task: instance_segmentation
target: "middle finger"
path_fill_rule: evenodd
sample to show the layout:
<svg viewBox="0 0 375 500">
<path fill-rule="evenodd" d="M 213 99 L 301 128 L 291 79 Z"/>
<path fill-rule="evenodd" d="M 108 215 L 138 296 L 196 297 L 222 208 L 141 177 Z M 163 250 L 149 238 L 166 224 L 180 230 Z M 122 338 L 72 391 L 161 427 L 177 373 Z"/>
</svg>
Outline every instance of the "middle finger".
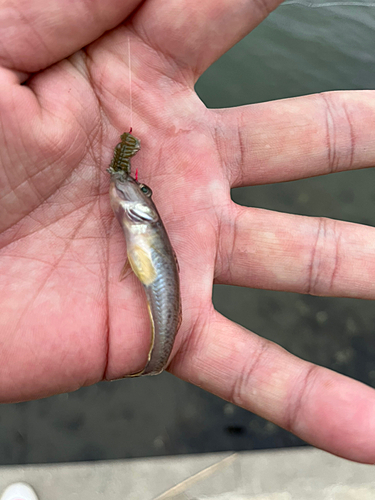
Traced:
<svg viewBox="0 0 375 500">
<path fill-rule="evenodd" d="M 215 278 L 215 283 L 329 296 L 353 297 L 367 299 L 375 299 L 375 228 L 326 218 L 315 218 L 275 212 L 254 208 L 247 208 L 233 204 L 225 220 L 221 221 Z"/>
<path fill-rule="evenodd" d="M 375 119 L 375 91 L 337 91 L 234 108 L 211 111 L 212 121 L 217 147 L 225 167 L 231 187 L 261 184 L 294 180 L 335 172 L 375 166 L 375 146 L 373 130 Z"/>
</svg>

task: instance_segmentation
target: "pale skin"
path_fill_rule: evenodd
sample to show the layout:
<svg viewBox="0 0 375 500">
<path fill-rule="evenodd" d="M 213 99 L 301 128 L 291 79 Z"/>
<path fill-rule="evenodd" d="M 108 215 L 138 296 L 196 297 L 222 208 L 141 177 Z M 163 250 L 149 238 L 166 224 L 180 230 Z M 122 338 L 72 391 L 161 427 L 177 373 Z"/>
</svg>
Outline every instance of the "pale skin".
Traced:
<svg viewBox="0 0 375 500">
<path fill-rule="evenodd" d="M 0 402 L 8 402 L 39 398 L 139 371 L 146 362 L 150 330 L 142 289 L 133 274 L 118 281 L 126 254 L 122 232 L 111 211 L 108 197 L 109 177 L 106 171 L 119 136 L 130 127 L 128 39 L 131 44 L 132 63 L 133 133 L 141 139 L 142 149 L 134 160 L 141 181 L 150 186 L 180 262 L 183 309 L 183 321 L 168 368 L 173 374 L 262 416 L 291 431 L 313 445 L 352 460 L 375 463 L 375 391 L 361 383 L 302 360 L 221 316 L 212 306 L 212 282 L 321 295 L 375 299 L 375 230 L 371 227 L 324 219 L 315 219 L 236 206 L 230 199 L 230 187 L 277 182 L 375 165 L 375 93 L 370 91 L 328 93 L 225 110 L 207 110 L 194 91 L 194 83 L 209 65 L 255 27 L 281 2 L 274 0 L 253 1 L 215 0 L 77 1 L 67 4 L 61 0 L 3 0 L 0 12 L 0 201 L 0 347 Z"/>
</svg>

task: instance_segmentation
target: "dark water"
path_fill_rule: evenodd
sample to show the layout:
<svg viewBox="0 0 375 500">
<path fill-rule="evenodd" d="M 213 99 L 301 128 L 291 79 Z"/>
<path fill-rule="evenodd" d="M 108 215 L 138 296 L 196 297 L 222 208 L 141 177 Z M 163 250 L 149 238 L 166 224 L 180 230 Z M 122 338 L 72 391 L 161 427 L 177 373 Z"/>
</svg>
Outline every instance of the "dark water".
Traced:
<svg viewBox="0 0 375 500">
<path fill-rule="evenodd" d="M 0 407 L 0 464 L 50 462 L 118 458 L 228 450 L 269 448 L 302 445 L 301 441 L 270 423 L 179 380 L 167 373 L 159 377 L 104 383 L 72 393 L 43 400 Z M 357 6 L 349 2 L 344 6 L 309 8 L 299 5 L 283 5 L 251 34 L 213 65 L 198 82 L 197 91 L 208 107 L 235 106 L 329 90 L 375 88 L 375 7 Z M 214 289 L 214 303 L 223 314 L 263 336 L 276 342 L 297 355 L 375 386 L 375 306 L 369 301 L 314 297 L 223 286 Z M 373 169 L 281 184 L 237 189 L 233 191 L 233 198 L 237 203 L 293 213 L 329 217 L 375 225 L 375 174 Z"/>
<path fill-rule="evenodd" d="M 375 56 L 373 48 L 375 40 L 375 2 L 373 7 L 355 7 L 345 6 L 310 8 L 298 5 L 282 5 L 251 33 L 208 69 L 198 83 L 197 88 L 198 92 L 208 107 L 229 107 L 332 90 L 367 89 L 375 89 Z M 324 4 L 314 0 L 314 5 Z"/>
</svg>

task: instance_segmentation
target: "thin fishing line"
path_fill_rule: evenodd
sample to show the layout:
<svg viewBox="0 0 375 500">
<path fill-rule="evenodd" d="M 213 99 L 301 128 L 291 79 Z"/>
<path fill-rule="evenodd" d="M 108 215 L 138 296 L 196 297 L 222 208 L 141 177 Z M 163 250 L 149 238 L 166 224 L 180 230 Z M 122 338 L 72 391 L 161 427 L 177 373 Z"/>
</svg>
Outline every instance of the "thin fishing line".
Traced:
<svg viewBox="0 0 375 500">
<path fill-rule="evenodd" d="M 129 96 L 130 116 L 130 127 L 132 130 L 133 126 L 133 120 L 132 99 L 132 81 L 131 60 L 131 49 L 130 38 L 128 34 L 128 58 L 129 78 Z"/>
<path fill-rule="evenodd" d="M 305 2 L 302 0 L 288 0 L 284 2 L 279 6 L 288 5 L 300 5 L 309 8 L 333 7 L 338 6 L 345 6 L 368 7 L 375 7 L 375 3 L 373 2 L 368 3 L 356 1 L 342 1 L 334 2 L 316 3 L 307 1 Z"/>
</svg>

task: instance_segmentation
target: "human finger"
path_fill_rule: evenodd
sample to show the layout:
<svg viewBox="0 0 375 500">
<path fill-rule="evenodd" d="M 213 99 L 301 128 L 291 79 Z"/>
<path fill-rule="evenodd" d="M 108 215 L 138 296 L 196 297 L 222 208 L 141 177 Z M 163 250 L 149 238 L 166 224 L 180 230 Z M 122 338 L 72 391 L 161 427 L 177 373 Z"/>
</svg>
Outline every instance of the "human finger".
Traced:
<svg viewBox="0 0 375 500">
<path fill-rule="evenodd" d="M 375 122 L 375 91 L 362 91 L 330 92 L 222 110 L 212 111 L 212 125 L 215 132 L 216 143 L 232 187 L 287 181 L 347 170 L 351 170 L 375 166 L 375 148 L 373 126 Z"/>
<path fill-rule="evenodd" d="M 173 360 L 170 369 L 174 374 L 198 386 L 269 420 L 295 434 L 312 445 L 351 460 L 368 463 L 375 463 L 375 428 L 373 416 L 375 409 L 375 391 L 367 386 L 344 376 L 302 360 L 294 356 L 275 344 L 259 337 L 213 311 L 210 317 L 198 322 L 189 339 Z"/>
<path fill-rule="evenodd" d="M 40 0 L 20 0 L 16 2 L 9 0 L 2 0 L 0 11 L 0 66 L 14 70 L 19 73 L 37 72 L 70 55 L 101 36 L 105 32 L 115 27 L 120 23 L 140 4 L 142 0 L 129 0 L 125 2 L 119 2 L 115 0 L 99 1 L 87 1 L 81 0 L 69 3 L 68 7 L 64 0 L 51 0 L 47 2 Z"/>
<path fill-rule="evenodd" d="M 233 205 L 232 211 L 221 224 L 220 236 L 215 278 L 217 283 L 329 296 L 353 297 L 367 299 L 375 299 L 375 228 L 326 218 L 317 218 L 301 216 Z"/>
<path fill-rule="evenodd" d="M 263 20 L 273 10 L 280 4 L 282 0 L 243 1 L 239 0 L 188 0 L 176 0 L 168 2 L 164 0 L 148 0 L 133 20 L 134 27 L 141 38 L 159 52 L 178 64 L 179 68 L 187 68 L 193 71 L 194 79 L 196 79 L 217 59 L 245 36 Z"/>
</svg>

